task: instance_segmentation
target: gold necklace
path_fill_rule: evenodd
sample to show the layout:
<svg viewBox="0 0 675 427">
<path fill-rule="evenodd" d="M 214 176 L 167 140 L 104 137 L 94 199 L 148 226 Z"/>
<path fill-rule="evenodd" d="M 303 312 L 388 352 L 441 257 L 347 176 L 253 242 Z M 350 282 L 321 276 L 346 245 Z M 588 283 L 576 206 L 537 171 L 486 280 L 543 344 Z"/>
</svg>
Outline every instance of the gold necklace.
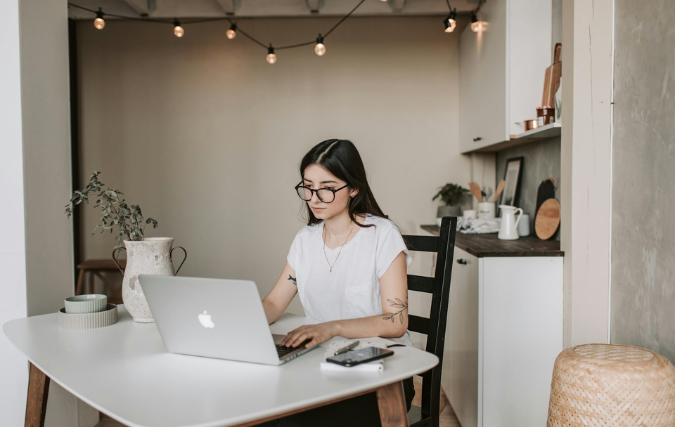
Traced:
<svg viewBox="0 0 675 427">
<path fill-rule="evenodd" d="M 343 248 L 350 236 L 353 230 L 353 225 L 350 229 L 350 231 L 347 236 L 342 246 L 341 246 L 337 256 L 333 264 L 331 264 L 327 257 L 326 250 L 325 235 L 327 231 L 324 224 L 323 248 L 324 255 L 328 264 L 330 268 L 329 272 L 333 273 L 332 272 L 333 267 L 339 258 L 340 255 Z"/>
</svg>

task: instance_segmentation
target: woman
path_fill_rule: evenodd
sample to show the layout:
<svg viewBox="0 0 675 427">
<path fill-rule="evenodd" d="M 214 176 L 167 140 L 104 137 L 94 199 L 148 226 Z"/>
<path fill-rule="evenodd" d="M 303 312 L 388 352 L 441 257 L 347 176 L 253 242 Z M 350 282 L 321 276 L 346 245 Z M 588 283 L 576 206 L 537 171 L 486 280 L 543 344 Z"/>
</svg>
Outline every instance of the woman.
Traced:
<svg viewBox="0 0 675 427">
<path fill-rule="evenodd" d="M 302 326 L 288 333 L 281 345 L 296 347 L 307 341 L 306 347 L 313 347 L 338 336 L 348 338 L 383 337 L 408 345 L 412 345 L 407 332 L 408 319 L 407 302 L 407 265 L 412 261 L 399 230 L 381 211 L 369 187 L 363 162 L 355 146 L 348 140 L 331 139 L 319 143 L 304 156 L 300 165 L 301 183 L 296 187 L 299 197 L 306 202 L 308 225 L 298 232 L 290 247 L 286 265 L 271 292 L 262 302 L 269 324 L 278 319 L 298 292 L 307 317 L 316 324 Z M 344 425 L 380 425 L 376 396 L 373 393 L 284 418 L 270 424 L 283 426 Z M 408 408 L 414 395 L 411 378 L 403 382 Z"/>
</svg>

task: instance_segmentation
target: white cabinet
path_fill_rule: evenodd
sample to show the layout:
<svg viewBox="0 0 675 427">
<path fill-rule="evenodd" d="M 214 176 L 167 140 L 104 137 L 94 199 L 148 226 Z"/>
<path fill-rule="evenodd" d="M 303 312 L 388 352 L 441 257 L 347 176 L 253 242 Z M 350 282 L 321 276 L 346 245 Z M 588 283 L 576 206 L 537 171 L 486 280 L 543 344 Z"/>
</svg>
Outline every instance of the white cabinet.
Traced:
<svg viewBox="0 0 675 427">
<path fill-rule="evenodd" d="M 446 337 L 442 374 L 442 386 L 462 427 L 473 427 L 477 426 L 478 366 L 478 258 L 460 249 L 455 249 L 455 264 L 453 268 L 448 310 L 450 314 L 446 328 Z"/>
<path fill-rule="evenodd" d="M 507 140 L 513 135 L 522 133 L 524 129 L 514 123 L 536 118 L 536 109 L 541 103 L 545 70 L 551 63 L 551 2 L 539 0 L 490 0 L 485 3 L 479 14 L 479 19 L 485 22 L 485 29 L 475 34 L 468 25 L 460 36 L 460 151 L 465 153 Z"/>
<path fill-rule="evenodd" d="M 551 378 L 555 359 L 563 348 L 563 318 L 562 257 L 494 257 L 478 258 L 457 247 L 455 252 L 443 365 L 442 385 L 462 427 L 540 427 L 546 425 Z"/>
</svg>

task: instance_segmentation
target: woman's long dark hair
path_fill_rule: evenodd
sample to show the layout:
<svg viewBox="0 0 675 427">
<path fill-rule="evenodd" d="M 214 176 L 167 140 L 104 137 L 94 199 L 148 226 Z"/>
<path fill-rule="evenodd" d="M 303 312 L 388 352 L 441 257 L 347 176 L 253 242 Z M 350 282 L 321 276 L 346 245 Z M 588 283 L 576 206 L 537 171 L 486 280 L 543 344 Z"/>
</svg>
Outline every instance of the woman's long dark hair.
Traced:
<svg viewBox="0 0 675 427">
<path fill-rule="evenodd" d="M 350 140 L 330 139 L 322 142 L 313 147 L 303 158 L 300 165 L 300 175 L 304 181 L 304 172 L 309 165 L 316 164 L 321 166 L 346 183 L 351 188 L 359 191 L 348 203 L 348 212 L 352 221 L 361 227 L 369 227 L 373 225 L 360 225 L 356 219 L 356 215 L 370 214 L 376 216 L 386 218 L 376 201 L 369 186 L 364 165 L 360 155 L 354 144 Z M 320 222 L 314 215 L 306 202 L 308 218 L 308 225 L 316 224 Z"/>
</svg>

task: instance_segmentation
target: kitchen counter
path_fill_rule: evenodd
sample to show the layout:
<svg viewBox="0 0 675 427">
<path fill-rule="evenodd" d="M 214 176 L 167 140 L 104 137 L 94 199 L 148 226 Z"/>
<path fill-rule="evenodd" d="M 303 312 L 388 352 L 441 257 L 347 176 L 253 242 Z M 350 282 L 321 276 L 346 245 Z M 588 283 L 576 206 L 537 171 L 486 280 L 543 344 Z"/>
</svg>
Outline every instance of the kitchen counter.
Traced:
<svg viewBox="0 0 675 427">
<path fill-rule="evenodd" d="M 541 240 L 533 235 L 515 240 L 499 240 L 496 233 L 486 234 L 465 234 L 457 231 L 456 238 L 456 247 L 462 249 L 470 254 L 479 258 L 490 257 L 560 257 L 564 256 L 564 252 L 560 250 L 560 242 L 556 240 Z M 422 229 L 434 235 L 438 236 L 440 232 L 440 228 L 435 225 L 421 225 Z"/>
</svg>

